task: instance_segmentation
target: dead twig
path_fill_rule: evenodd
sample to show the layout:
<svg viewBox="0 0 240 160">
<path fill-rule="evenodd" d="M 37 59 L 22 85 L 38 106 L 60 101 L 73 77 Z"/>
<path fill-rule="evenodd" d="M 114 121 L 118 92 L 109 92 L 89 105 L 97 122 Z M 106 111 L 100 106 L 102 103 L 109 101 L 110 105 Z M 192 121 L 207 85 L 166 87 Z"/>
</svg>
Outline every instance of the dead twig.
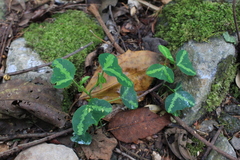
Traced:
<svg viewBox="0 0 240 160">
<path fill-rule="evenodd" d="M 0 74 L 0 77 L 4 77 L 2 76 L 7 75 L 11 76 L 27 72 L 34 70 L 38 70 L 40 68 L 51 65 L 53 63 L 51 62 L 37 66 L 26 69 L 21 70 L 17 71 L 4 74 Z M 86 48 L 92 44 L 94 43 L 92 42 L 91 42 L 86 45 L 71 53 L 61 58 L 65 59 L 81 51 Z"/>
<path fill-rule="evenodd" d="M 151 3 L 148 2 L 143 0 L 136 0 L 139 2 L 143 5 L 150 8 L 152 11 L 159 11 L 161 8 L 151 4 Z"/>
<path fill-rule="evenodd" d="M 233 0 L 232 4 L 233 2 L 232 6 L 234 19 L 234 22 L 237 33 L 238 42 L 240 42 L 240 38 L 238 26 L 237 22 L 236 13 L 236 0 Z"/>
<path fill-rule="evenodd" d="M 130 151 L 128 149 L 121 145 L 120 148 L 124 150 L 130 154 L 138 158 L 138 159 L 145 160 L 149 160 L 147 159 L 142 157 L 137 154 Z"/>
<path fill-rule="evenodd" d="M 150 89 L 149 89 L 139 96 L 138 95 L 138 99 L 139 99 L 144 96 L 150 93 L 151 92 L 152 92 L 162 85 L 163 83 L 163 82 L 159 84 Z"/>
<path fill-rule="evenodd" d="M 223 128 L 223 126 L 221 126 L 218 130 L 214 137 L 213 138 L 211 142 L 212 145 L 213 143 L 213 146 L 216 141 Z M 208 147 L 202 158 L 202 160 L 205 160 L 211 150 L 211 147 Z"/>
<path fill-rule="evenodd" d="M 206 145 L 209 147 L 210 147 L 219 153 L 231 160 L 238 160 L 238 159 L 221 150 L 215 146 L 211 143 L 207 141 L 207 140 L 203 138 L 198 134 L 195 132 L 197 131 L 195 131 L 185 123 L 178 117 L 173 116 L 174 119 L 184 128 L 195 137 L 201 141 Z"/>
<path fill-rule="evenodd" d="M 37 140 L 24 144 L 19 145 L 15 147 L 13 147 L 13 148 L 3 152 L 0 152 L 0 159 L 4 157 L 8 156 L 16 152 L 18 152 L 22 150 L 33 146 L 47 141 L 63 135 L 73 131 L 72 128 L 69 128 L 69 129 L 59 132 L 56 133 L 47 137 Z"/>
<path fill-rule="evenodd" d="M 116 42 L 114 38 L 109 31 L 105 24 L 100 15 L 97 7 L 96 4 L 90 4 L 88 8 L 89 11 L 95 16 L 99 23 L 102 27 L 104 31 L 113 45 L 120 54 L 123 54 L 125 52 Z"/>
<path fill-rule="evenodd" d="M 135 160 L 135 159 L 123 152 L 119 149 L 117 148 L 116 147 L 114 151 L 130 159 L 131 160 Z"/>
<path fill-rule="evenodd" d="M 55 132 L 51 133 L 39 133 L 25 134 L 14 134 L 1 137 L 0 136 L 0 141 L 4 141 L 3 142 L 14 139 L 18 139 L 31 138 L 32 138 L 44 137 L 49 136 L 57 133 Z"/>
<path fill-rule="evenodd" d="M 13 23 L 13 21 L 11 21 L 9 25 L 5 28 L 4 33 L 2 36 L 1 43 L 2 43 L 1 46 L 2 46 L 0 52 L 0 64 L 2 62 L 2 58 L 4 51 L 6 48 L 7 44 L 7 40 L 10 35 L 10 31 L 12 27 Z"/>
</svg>

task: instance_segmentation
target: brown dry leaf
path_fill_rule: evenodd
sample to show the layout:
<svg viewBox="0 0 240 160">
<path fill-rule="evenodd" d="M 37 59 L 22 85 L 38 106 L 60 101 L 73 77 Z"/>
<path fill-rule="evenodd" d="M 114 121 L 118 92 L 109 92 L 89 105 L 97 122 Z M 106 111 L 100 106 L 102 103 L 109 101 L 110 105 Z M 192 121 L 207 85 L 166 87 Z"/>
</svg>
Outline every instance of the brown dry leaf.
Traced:
<svg viewBox="0 0 240 160">
<path fill-rule="evenodd" d="M 11 80 L 1 85 L 0 92 L 0 113 L 1 113 L 20 119 L 25 117 L 21 117 L 27 113 L 23 110 L 26 110 L 31 113 L 35 116 L 44 121 L 52 124 L 60 128 L 64 126 L 66 122 L 67 114 L 61 111 L 61 100 L 56 94 L 56 89 L 52 87 L 49 83 L 45 82 L 46 81 L 37 80 L 33 82 L 26 82 L 19 80 Z"/>
<path fill-rule="evenodd" d="M 171 122 L 170 120 L 170 116 L 167 114 L 160 116 L 152 112 L 147 108 L 139 108 L 139 109 L 120 112 L 114 117 L 111 119 L 108 128 L 108 130 L 112 132 L 113 134 L 117 139 L 126 143 L 137 142 L 138 139 L 141 139 L 156 133 L 163 129 L 163 128 Z"/>
<path fill-rule="evenodd" d="M 0 152 L 3 152 L 8 150 L 9 148 L 10 147 L 6 144 L 0 144 Z"/>
<path fill-rule="evenodd" d="M 96 133 L 97 134 L 94 134 L 92 138 L 92 142 L 89 146 L 85 145 L 82 145 L 81 147 L 85 154 L 88 160 L 89 159 L 97 159 L 110 160 L 112 154 L 112 150 L 116 147 L 117 143 L 117 140 L 114 138 L 109 138 L 103 133 L 102 129 L 98 129 Z"/>
<path fill-rule="evenodd" d="M 134 84 L 134 88 L 136 92 L 142 92 L 148 89 L 153 80 L 153 78 L 146 75 L 146 71 L 147 69 L 150 65 L 163 62 L 164 58 L 160 53 L 157 53 L 145 50 L 146 51 L 132 51 L 128 50 L 128 51 L 118 57 L 118 62 L 122 69 L 123 73 L 127 75 L 133 82 Z M 102 88 L 98 87 L 93 90 L 92 93 L 92 97 L 107 100 L 107 101 L 112 100 L 119 97 L 119 95 L 120 85 L 115 77 L 104 74 L 105 79 L 106 77 L 107 83 L 102 84 Z M 96 83 L 98 79 L 98 73 L 102 72 L 102 70 L 100 66 L 95 72 L 93 76 L 90 81 L 86 87 L 88 91 L 93 88 L 93 87 Z M 83 93 L 80 98 L 84 99 L 88 99 L 90 97 L 84 93 Z M 121 100 L 117 100 L 110 102 L 113 103 L 122 103 Z"/>
</svg>

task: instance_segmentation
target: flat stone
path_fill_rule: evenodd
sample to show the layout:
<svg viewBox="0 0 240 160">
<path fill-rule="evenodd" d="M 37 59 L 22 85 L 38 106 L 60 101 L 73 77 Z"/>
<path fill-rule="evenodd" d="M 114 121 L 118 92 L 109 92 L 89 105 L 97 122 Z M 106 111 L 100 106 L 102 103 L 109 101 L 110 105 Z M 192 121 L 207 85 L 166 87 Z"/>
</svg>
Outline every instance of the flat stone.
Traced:
<svg viewBox="0 0 240 160">
<path fill-rule="evenodd" d="M 226 113 L 222 112 L 220 115 L 220 118 L 219 116 L 218 120 L 221 125 L 224 125 L 224 129 L 228 132 L 228 134 L 232 135 L 240 130 L 240 120 L 237 118 L 230 115 Z"/>
<path fill-rule="evenodd" d="M 38 54 L 31 49 L 26 47 L 26 42 L 24 38 L 20 38 L 15 40 L 11 43 L 6 64 L 6 69 L 5 73 L 8 73 L 17 71 L 21 70 L 26 69 L 40 65 L 45 63 L 40 59 L 40 58 Z M 30 81 L 36 78 L 37 77 L 41 78 L 41 79 L 49 81 L 50 78 L 52 73 L 52 69 L 50 67 L 46 66 L 37 70 L 28 72 L 13 76 L 11 76 L 11 79 L 20 79 L 28 81 Z"/>
<path fill-rule="evenodd" d="M 229 154 L 234 157 L 238 157 L 236 155 L 236 153 L 234 149 L 227 139 L 228 138 L 224 137 L 221 133 L 220 135 L 215 143 L 215 146 L 222 150 L 223 151 Z M 208 154 L 207 160 L 227 160 L 229 159 L 225 157 L 220 154 L 214 150 L 212 150 L 209 155 Z"/>
<path fill-rule="evenodd" d="M 233 136 L 233 137 L 230 142 L 231 142 L 232 146 L 237 150 L 240 150 L 240 138 L 238 138 L 235 136 Z"/>
<path fill-rule="evenodd" d="M 216 121 L 212 120 L 204 120 L 200 125 L 199 131 L 200 129 L 200 131 L 209 133 L 209 132 L 213 131 L 215 125 L 216 127 L 218 124 Z"/>
<path fill-rule="evenodd" d="M 224 106 L 224 111 L 231 115 L 240 115 L 240 106 L 235 104 L 230 105 Z"/>
<path fill-rule="evenodd" d="M 205 109 L 202 107 L 206 105 L 204 102 L 206 102 L 208 95 L 211 91 L 211 87 L 216 77 L 217 73 L 225 73 L 228 71 L 230 64 L 224 62 L 224 60 L 234 58 L 236 55 L 235 45 L 228 43 L 222 37 L 218 38 L 212 38 L 207 42 L 203 42 L 199 43 L 192 40 L 184 44 L 179 50 L 185 50 L 189 53 L 189 57 L 196 71 L 197 75 L 192 77 L 193 76 L 187 76 L 179 71 L 179 70 L 175 72 L 176 76 L 175 77 L 175 82 L 182 82 L 182 88 L 192 94 L 195 99 L 195 106 L 187 109 L 183 110 L 183 120 L 189 125 L 193 123 L 197 120 L 204 114 L 206 113 Z M 218 71 L 218 66 L 221 61 L 224 66 Z M 223 93 L 218 96 L 226 96 Z M 231 61 L 232 64 L 235 61 Z"/>
<path fill-rule="evenodd" d="M 78 160 L 78 158 L 76 154 L 72 149 L 62 145 L 51 144 L 43 143 L 44 144 L 40 144 L 27 149 L 19 153 L 17 157 L 13 160 Z"/>
</svg>

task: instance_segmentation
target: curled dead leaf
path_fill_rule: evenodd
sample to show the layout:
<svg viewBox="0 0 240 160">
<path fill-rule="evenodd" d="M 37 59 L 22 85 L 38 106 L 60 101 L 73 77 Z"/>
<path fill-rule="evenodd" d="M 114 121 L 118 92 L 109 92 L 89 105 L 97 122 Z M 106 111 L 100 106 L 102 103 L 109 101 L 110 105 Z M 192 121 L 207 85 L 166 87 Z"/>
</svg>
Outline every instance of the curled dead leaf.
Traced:
<svg viewBox="0 0 240 160">
<path fill-rule="evenodd" d="M 151 84 L 153 80 L 153 78 L 146 75 L 146 71 L 149 66 L 153 64 L 164 62 L 165 58 L 159 53 L 149 51 L 145 50 L 141 51 L 132 51 L 128 50 L 127 52 L 118 56 L 118 63 L 122 69 L 123 73 L 127 75 L 133 82 L 135 91 L 140 93 L 148 89 Z M 103 99 L 108 101 L 111 100 L 118 98 L 120 95 L 120 85 L 115 77 L 104 74 L 105 79 L 106 77 L 107 83 L 102 84 L 102 88 L 98 87 L 95 88 L 92 92 L 92 97 L 95 98 Z M 98 79 L 98 73 L 102 72 L 102 70 L 100 66 L 95 72 L 88 84 L 87 83 L 86 89 L 89 91 L 94 87 Z M 83 93 L 80 98 L 83 99 L 89 99 L 89 96 L 84 93 Z M 123 102 L 119 99 L 117 100 L 110 102 L 112 103 L 121 103 Z"/>
</svg>

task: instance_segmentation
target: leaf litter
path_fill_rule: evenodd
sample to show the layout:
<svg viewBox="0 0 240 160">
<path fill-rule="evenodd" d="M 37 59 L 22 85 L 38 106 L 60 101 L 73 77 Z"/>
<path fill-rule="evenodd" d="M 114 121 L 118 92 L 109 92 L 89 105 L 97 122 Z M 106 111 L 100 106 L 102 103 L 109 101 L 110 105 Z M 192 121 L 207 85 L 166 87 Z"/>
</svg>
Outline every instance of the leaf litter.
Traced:
<svg viewBox="0 0 240 160">
<path fill-rule="evenodd" d="M 149 54 L 144 56 L 138 54 L 142 51 L 126 51 L 132 53 L 124 58 L 123 63 L 131 66 L 130 68 L 126 67 L 124 73 L 128 74 L 128 76 L 133 75 L 132 78 L 136 86 L 137 91 L 141 92 L 147 90 L 151 84 L 153 80 L 145 77 L 138 73 L 145 72 L 141 65 L 144 63 L 148 62 L 148 56 L 153 54 L 149 52 L 158 50 L 153 47 L 160 43 L 167 43 L 158 38 L 148 37 L 149 32 L 154 32 L 155 18 L 151 18 L 148 16 L 138 18 L 139 11 L 134 9 L 134 7 L 130 10 L 124 5 L 120 6 L 116 5 L 116 2 L 106 1 L 102 10 L 106 10 L 107 6 L 110 4 L 114 6 L 112 12 L 108 10 L 106 14 L 110 17 L 112 13 L 117 25 L 121 24 L 120 31 L 125 42 L 125 48 L 136 50 L 140 50 L 145 49 L 149 51 L 143 51 Z M 41 83 L 40 84 L 44 85 L 40 87 L 31 82 L 26 83 L 24 82 L 18 82 L 17 83 L 23 85 L 18 87 L 12 87 L 8 93 L 12 95 L 13 99 L 7 99 L 8 97 L 2 97 L 0 92 L 0 100 L 4 109 L 0 109 L 5 115 L 7 115 L 18 118 L 24 118 L 29 117 L 30 113 L 31 113 L 39 118 L 49 122 L 56 126 L 61 128 L 66 122 L 67 114 L 61 112 L 58 108 L 61 105 L 58 105 L 54 98 L 49 101 L 56 102 L 55 104 L 44 102 L 45 98 L 50 98 L 47 93 L 36 94 L 37 90 L 35 89 L 45 90 L 45 84 Z M 58 6 L 53 3 L 53 1 L 32 1 L 8 1 L 7 3 L 9 7 L 8 13 L 6 19 L 10 22 L 14 20 L 19 22 L 17 27 L 27 27 L 31 22 L 42 21 L 49 17 L 48 15 L 58 11 L 64 10 L 68 8 L 82 9 L 82 10 L 86 9 L 86 5 L 69 3 L 62 6 Z M 120 87 L 114 81 L 110 79 L 111 84 L 107 84 L 105 90 L 96 90 L 96 96 L 109 98 L 107 95 L 107 90 L 109 95 L 120 96 L 116 94 L 118 92 Z M 18 32 L 18 28 L 16 29 L 9 23 L 4 23 L 7 24 L 10 31 L 8 32 L 5 31 L 0 33 L 8 33 L 4 35 L 6 40 L 6 41 L 3 45 L 1 41 L 1 48 L 7 48 L 14 36 L 15 37 L 21 36 L 22 33 Z M 131 129 L 137 127 L 135 131 L 141 132 L 144 127 L 144 123 L 149 124 L 144 121 L 133 127 L 129 125 L 126 127 Z M 135 135 L 133 142 L 135 142 L 139 139 L 145 138 L 150 135 L 157 133 L 156 129 L 147 135 Z M 106 149 L 103 153 L 110 152 L 104 159 L 111 156 L 111 151 L 117 145 L 112 140 L 110 143 L 115 144 L 110 148 Z M 95 155 L 95 157 L 104 157 L 104 155 L 100 153 L 92 153 L 86 150 L 86 156 L 90 158 L 90 154 Z M 138 120 L 149 112 L 147 108 L 142 108 L 146 112 L 136 114 Z M 159 126 L 158 130 L 160 130 L 170 122 L 167 115 L 164 119 L 167 122 Z M 105 147 L 103 142 L 100 144 L 95 144 L 95 151 Z M 136 64 L 131 64 L 134 60 L 140 57 L 142 57 Z M 152 60 L 155 60 L 152 64 L 162 62 L 158 60 L 156 60 L 153 55 Z M 30 97 L 26 96 L 32 91 L 27 89 L 33 89 L 33 92 Z M 150 113 L 155 115 L 150 117 L 151 119 L 155 116 L 161 117 L 158 114 Z M 18 91 L 12 91 L 19 89 L 22 95 L 17 95 Z M 136 38 L 142 39 L 143 43 L 140 41 L 135 41 Z M 134 17 L 124 16 L 131 13 Z M 100 140 L 95 140 L 100 142 L 106 140 L 103 140 L 104 135 Z M 13 33 L 12 37 L 8 37 L 9 33 Z M 60 117 L 60 122 L 54 121 Z M 101 135 L 100 131 L 97 131 L 97 135 Z M 119 127 L 120 121 L 115 124 Z M 6 50 L 3 54 L 7 55 Z M 138 111 L 132 110 L 133 113 Z M 135 57 L 130 55 L 138 55 Z M 115 102 L 121 103 L 119 100 Z M 124 111 L 128 113 L 132 111 Z M 123 124 L 127 125 L 127 121 Z M 153 124 L 156 123 L 153 119 Z M 5 109 L 7 105 L 9 108 Z M 167 3 L 165 0 L 163 3 Z M 7 89 L 6 85 L 4 89 Z M 150 65 L 148 64 L 144 64 L 143 65 Z M 105 18 L 109 20 L 110 18 Z M 129 61 L 128 63 L 124 61 Z M 51 119 L 46 119 L 46 117 Z M 6 83 L 10 83 L 11 81 Z"/>
</svg>

